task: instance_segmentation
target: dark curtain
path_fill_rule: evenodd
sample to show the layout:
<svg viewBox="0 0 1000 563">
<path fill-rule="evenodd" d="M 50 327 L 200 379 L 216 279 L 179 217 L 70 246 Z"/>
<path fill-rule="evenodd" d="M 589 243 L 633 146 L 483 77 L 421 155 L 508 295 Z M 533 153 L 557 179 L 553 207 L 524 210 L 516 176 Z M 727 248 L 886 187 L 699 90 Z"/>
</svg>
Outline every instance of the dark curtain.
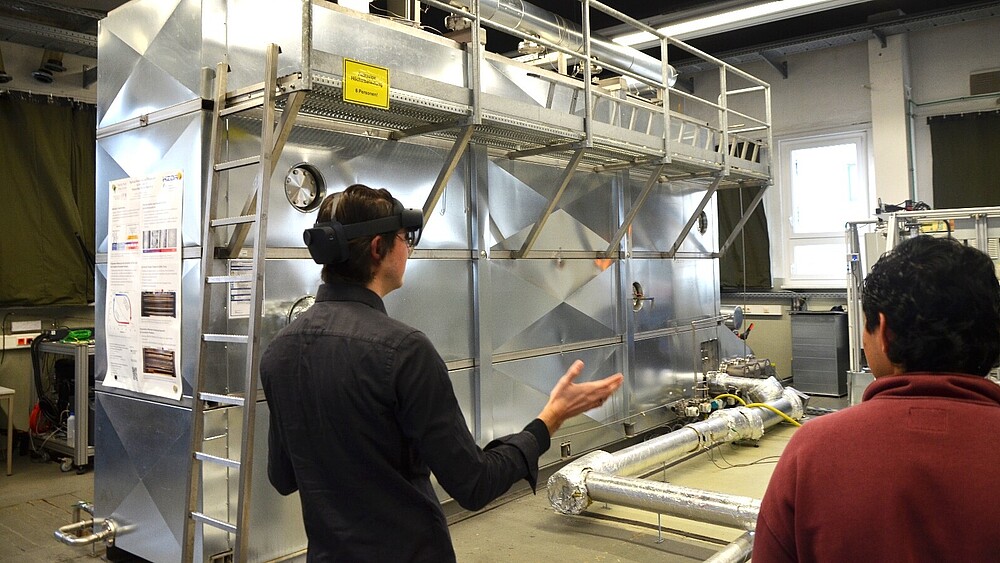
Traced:
<svg viewBox="0 0 1000 563">
<path fill-rule="evenodd" d="M 95 181 L 96 107 L 69 100 L 14 92 L 0 94 L 0 223 L 0 306 L 80 305 L 93 302 L 94 294 L 93 258 L 95 249 Z"/>
<path fill-rule="evenodd" d="M 720 259 L 720 272 L 721 290 L 763 289 L 771 289 L 772 285 L 770 268 L 769 239 L 763 201 L 756 208 L 725 254 Z M 721 190 L 718 192 L 719 238 L 720 246 L 725 243 L 747 208 L 759 191 L 767 188 L 763 186 Z"/>
<path fill-rule="evenodd" d="M 928 118 L 932 143 L 934 199 L 933 207 L 938 209 L 992 206 L 1000 206 L 1000 111 L 990 111 Z"/>
</svg>

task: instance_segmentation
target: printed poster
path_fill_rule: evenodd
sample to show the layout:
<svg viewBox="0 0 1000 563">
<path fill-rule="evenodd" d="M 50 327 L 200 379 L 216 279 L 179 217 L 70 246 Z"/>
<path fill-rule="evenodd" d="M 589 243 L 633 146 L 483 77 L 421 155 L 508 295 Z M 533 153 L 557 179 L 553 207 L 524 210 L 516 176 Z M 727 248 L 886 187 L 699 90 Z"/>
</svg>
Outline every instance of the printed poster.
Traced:
<svg viewBox="0 0 1000 563">
<path fill-rule="evenodd" d="M 180 317 L 182 262 L 180 237 L 182 216 L 183 174 L 179 171 L 162 175 L 111 181 L 109 187 L 108 264 L 105 327 L 108 368 L 103 385 L 179 400 L 183 388 L 180 367 Z"/>
</svg>

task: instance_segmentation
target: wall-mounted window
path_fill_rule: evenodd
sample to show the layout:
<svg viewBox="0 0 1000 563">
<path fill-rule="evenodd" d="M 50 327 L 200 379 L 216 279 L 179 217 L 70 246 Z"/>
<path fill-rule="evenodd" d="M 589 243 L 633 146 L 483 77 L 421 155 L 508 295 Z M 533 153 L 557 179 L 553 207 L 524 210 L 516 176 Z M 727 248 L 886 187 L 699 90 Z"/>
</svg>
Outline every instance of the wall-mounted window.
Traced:
<svg viewBox="0 0 1000 563">
<path fill-rule="evenodd" d="M 783 139 L 778 142 L 777 203 L 772 196 L 770 208 L 780 207 L 779 220 L 773 221 L 770 228 L 771 239 L 779 248 L 772 247 L 772 269 L 784 277 L 783 288 L 845 288 L 846 264 L 845 223 L 870 218 L 874 205 L 873 190 L 869 189 L 868 174 L 869 162 L 868 131 L 849 132 Z"/>
</svg>

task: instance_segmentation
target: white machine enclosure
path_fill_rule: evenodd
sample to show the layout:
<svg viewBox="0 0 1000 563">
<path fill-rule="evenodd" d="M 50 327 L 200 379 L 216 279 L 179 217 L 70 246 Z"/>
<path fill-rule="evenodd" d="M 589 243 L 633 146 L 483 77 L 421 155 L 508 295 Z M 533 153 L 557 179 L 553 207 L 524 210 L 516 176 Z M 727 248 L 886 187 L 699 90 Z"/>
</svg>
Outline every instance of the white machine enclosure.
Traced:
<svg viewBox="0 0 1000 563">
<path fill-rule="evenodd" d="M 543 466 L 623 439 L 623 421 L 633 422 L 637 433 L 673 420 L 669 403 L 690 396 L 707 363 L 719 359 L 720 309 L 715 198 L 705 208 L 707 230 L 691 229 L 673 257 L 664 257 L 706 194 L 704 181 L 674 182 L 653 187 L 615 256 L 600 257 L 644 188 L 648 168 L 577 172 L 538 237 L 531 257 L 512 258 L 554 195 L 565 169 L 558 161 L 504 159 L 490 143 L 473 141 L 446 185 L 407 268 L 405 286 L 385 298 L 389 314 L 426 332 L 444 359 L 470 429 L 480 443 L 520 429 L 539 412 L 558 377 L 577 357 L 585 362 L 587 378 L 624 371 L 627 384 L 610 402 L 565 424 L 542 459 Z M 265 45 L 281 45 L 278 76 L 302 72 L 320 56 L 335 55 L 386 67 L 403 81 L 411 74 L 465 91 L 466 51 L 451 40 L 318 1 L 135 0 L 112 12 L 99 26 L 97 186 L 97 380 L 108 372 L 104 336 L 108 239 L 108 188 L 110 181 L 183 171 L 182 400 L 175 401 L 98 385 L 95 442 L 95 515 L 118 523 L 117 548 L 152 561 L 179 561 L 186 515 L 185 489 L 191 461 L 191 382 L 197 372 L 203 286 L 201 261 L 202 239 L 203 200 L 209 177 L 210 90 L 214 68 L 222 60 L 230 65 L 229 88 L 236 89 L 262 81 Z M 301 236 L 316 218 L 291 206 L 282 186 L 286 171 L 303 162 L 316 168 L 330 194 L 356 182 L 387 188 L 408 207 L 421 207 L 445 160 L 451 143 L 437 135 L 396 141 L 365 132 L 367 114 L 361 113 L 355 128 L 335 109 L 324 115 L 322 96 L 307 102 L 303 113 L 320 116 L 302 120 L 292 132 L 271 179 L 264 306 L 264 345 L 287 323 L 295 305 L 317 292 L 320 268 L 306 254 Z M 266 482 L 268 410 L 261 401 L 256 420 L 250 547 L 253 560 L 268 560 L 306 547 L 297 495 L 281 498 Z M 569 89 L 547 96 L 550 83 L 532 76 L 526 66 L 492 56 L 482 68 L 482 91 L 520 108 L 573 107 Z M 232 517 L 235 482 L 224 468 L 206 468 L 202 511 Z M 206 447 L 222 456 L 240 451 L 240 419 L 218 409 L 206 415 L 206 434 L 221 437 Z M 259 120 L 232 118 L 224 150 L 231 160 L 259 152 Z M 707 129 L 697 131 L 686 169 L 718 172 L 721 162 Z M 640 111 L 597 103 L 594 120 L 619 137 L 663 137 L 662 123 L 645 116 L 648 131 L 615 131 L 611 114 Z M 239 386 L 241 356 L 220 354 L 208 376 L 220 390 Z M 252 172 L 234 172 L 222 190 L 233 208 L 241 206 L 253 182 Z M 194 551 L 206 560 L 230 547 L 224 533 L 206 528 Z M 770 171 L 766 162 L 743 162 L 748 177 L 766 182 Z M 555 127 L 580 122 L 579 108 L 545 118 Z M 212 310 L 213 322 L 229 327 L 247 322 Z M 648 300 L 634 311 L 633 282 L 639 282 Z"/>
</svg>

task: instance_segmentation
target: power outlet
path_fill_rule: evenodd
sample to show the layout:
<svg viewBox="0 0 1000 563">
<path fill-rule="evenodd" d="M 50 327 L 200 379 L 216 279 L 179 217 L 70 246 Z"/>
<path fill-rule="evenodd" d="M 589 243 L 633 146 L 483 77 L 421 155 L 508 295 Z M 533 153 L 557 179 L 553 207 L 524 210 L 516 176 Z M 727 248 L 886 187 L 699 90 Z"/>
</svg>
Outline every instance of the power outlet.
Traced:
<svg viewBox="0 0 1000 563">
<path fill-rule="evenodd" d="M 11 350 L 9 349 L 29 348 L 34 339 L 40 336 L 40 333 L 36 332 L 34 333 L 27 333 L 8 335 L 4 335 L 4 349 Z"/>
</svg>

